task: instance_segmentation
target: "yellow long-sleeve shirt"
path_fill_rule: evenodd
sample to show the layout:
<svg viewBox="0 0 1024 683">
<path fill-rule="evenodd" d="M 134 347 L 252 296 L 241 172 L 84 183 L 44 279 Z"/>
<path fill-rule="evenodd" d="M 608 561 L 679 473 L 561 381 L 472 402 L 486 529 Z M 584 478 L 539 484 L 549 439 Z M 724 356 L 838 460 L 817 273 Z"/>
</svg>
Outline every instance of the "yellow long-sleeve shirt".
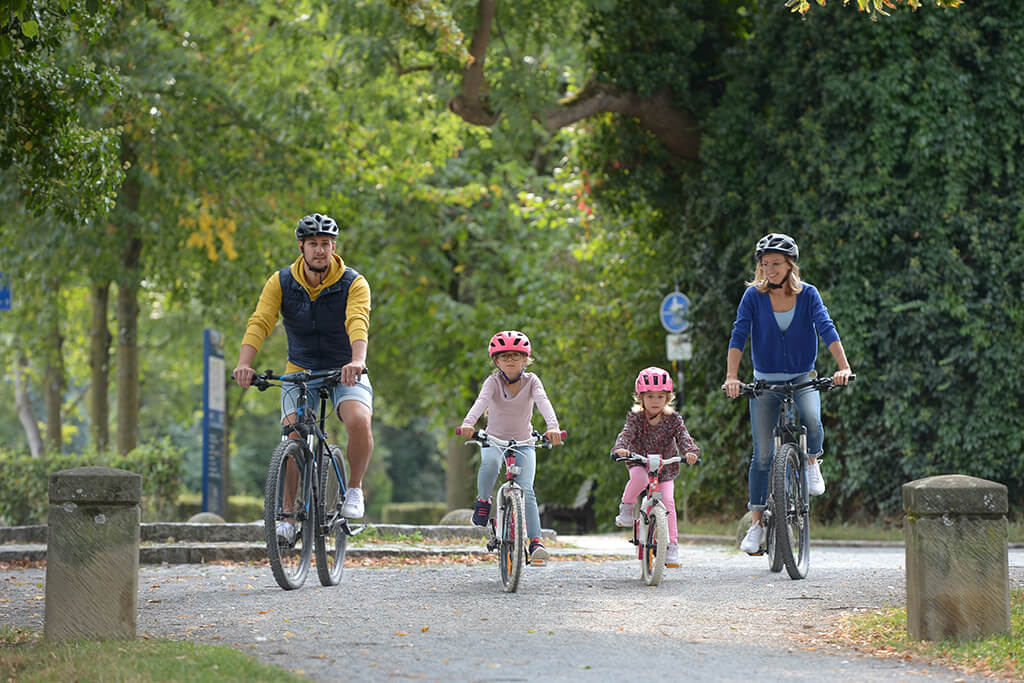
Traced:
<svg viewBox="0 0 1024 683">
<path fill-rule="evenodd" d="M 250 345 L 259 350 L 276 325 L 280 315 L 282 293 L 279 272 L 275 271 L 266 282 L 260 296 L 255 310 L 249 319 L 242 343 Z M 369 318 L 371 307 L 370 287 L 365 278 L 361 274 L 352 281 L 348 293 L 345 327 L 350 341 L 368 341 Z M 345 272 L 345 265 L 340 256 L 334 253 L 327 274 L 318 286 L 307 283 L 301 255 L 290 265 L 290 272 L 295 279 L 307 292 L 311 301 L 315 301 L 321 292 L 337 282 Z M 289 362 L 286 372 L 292 372 L 303 369 Z"/>
</svg>

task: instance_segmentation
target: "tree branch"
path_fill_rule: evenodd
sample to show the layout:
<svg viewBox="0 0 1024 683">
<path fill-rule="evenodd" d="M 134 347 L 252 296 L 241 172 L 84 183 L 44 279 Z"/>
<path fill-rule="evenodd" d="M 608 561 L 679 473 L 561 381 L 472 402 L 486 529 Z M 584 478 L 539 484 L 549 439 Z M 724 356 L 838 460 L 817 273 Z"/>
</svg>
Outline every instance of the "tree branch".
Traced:
<svg viewBox="0 0 1024 683">
<path fill-rule="evenodd" d="M 663 91 L 645 98 L 611 84 L 591 82 L 575 95 L 560 102 L 559 106 L 533 115 L 550 133 L 600 112 L 612 112 L 636 117 L 642 126 L 649 130 L 676 156 L 689 160 L 697 160 L 699 152 L 700 136 L 696 118 L 690 113 L 675 106 L 670 92 Z M 478 24 L 473 36 L 469 51 L 473 61 L 463 72 L 461 93 L 449 101 L 449 109 L 468 123 L 492 127 L 500 117 L 487 105 L 485 91 L 484 63 L 491 36 L 491 28 L 496 16 L 497 0 L 478 0 Z"/>
</svg>

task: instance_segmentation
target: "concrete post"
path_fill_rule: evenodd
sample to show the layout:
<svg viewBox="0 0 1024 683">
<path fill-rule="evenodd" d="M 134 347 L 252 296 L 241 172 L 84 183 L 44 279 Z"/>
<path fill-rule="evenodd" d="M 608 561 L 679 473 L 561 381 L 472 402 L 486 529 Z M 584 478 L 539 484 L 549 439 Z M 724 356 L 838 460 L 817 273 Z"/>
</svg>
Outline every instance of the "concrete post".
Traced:
<svg viewBox="0 0 1024 683">
<path fill-rule="evenodd" d="M 908 631 L 911 638 L 920 640 L 971 639 L 1010 632 L 1008 557 L 1007 487 L 1002 484 L 963 475 L 943 475 L 916 480 L 903 486 Z"/>
<path fill-rule="evenodd" d="M 44 637 L 57 640 L 122 638 L 134 639 L 136 635 L 140 523 L 141 476 L 124 470 L 102 467 L 81 467 L 51 474 L 49 480 L 49 504 Z"/>
</svg>

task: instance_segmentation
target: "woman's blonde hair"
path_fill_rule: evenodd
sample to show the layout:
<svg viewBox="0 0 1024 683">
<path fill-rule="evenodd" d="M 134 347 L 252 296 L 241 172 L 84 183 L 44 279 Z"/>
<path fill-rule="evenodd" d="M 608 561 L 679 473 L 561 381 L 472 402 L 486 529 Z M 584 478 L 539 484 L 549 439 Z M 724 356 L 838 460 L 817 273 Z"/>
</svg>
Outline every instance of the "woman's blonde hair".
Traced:
<svg viewBox="0 0 1024 683">
<path fill-rule="evenodd" d="M 778 253 L 785 258 L 790 269 L 789 276 L 783 284 L 784 293 L 788 295 L 799 293 L 802 289 L 803 285 L 800 277 L 800 266 L 789 255 L 778 252 L 767 252 L 770 253 Z M 760 294 L 769 291 L 768 279 L 765 273 L 760 259 L 758 259 L 756 265 L 753 277 L 751 281 L 746 282 L 746 286 L 754 286 Z"/>
<path fill-rule="evenodd" d="M 662 412 L 663 415 L 668 415 L 675 412 L 674 407 L 676 400 L 676 396 L 675 392 L 668 392 L 670 396 Z M 642 394 L 634 393 L 634 403 L 631 409 L 631 412 L 636 413 L 643 411 Z"/>
</svg>

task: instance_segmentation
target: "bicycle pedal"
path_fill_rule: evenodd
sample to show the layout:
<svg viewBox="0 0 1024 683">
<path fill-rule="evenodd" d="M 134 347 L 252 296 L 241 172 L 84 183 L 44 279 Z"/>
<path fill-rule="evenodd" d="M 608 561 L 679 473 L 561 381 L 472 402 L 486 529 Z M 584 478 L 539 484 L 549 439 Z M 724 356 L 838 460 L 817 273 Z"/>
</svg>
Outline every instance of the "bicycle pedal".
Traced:
<svg viewBox="0 0 1024 683">
<path fill-rule="evenodd" d="M 678 563 L 671 564 L 666 562 L 665 567 L 670 568 L 679 568 L 681 565 Z"/>
<path fill-rule="evenodd" d="M 756 552 L 751 553 L 747 553 L 749 556 L 756 557 L 762 556 L 767 553 L 765 549 L 760 549 Z"/>
</svg>

